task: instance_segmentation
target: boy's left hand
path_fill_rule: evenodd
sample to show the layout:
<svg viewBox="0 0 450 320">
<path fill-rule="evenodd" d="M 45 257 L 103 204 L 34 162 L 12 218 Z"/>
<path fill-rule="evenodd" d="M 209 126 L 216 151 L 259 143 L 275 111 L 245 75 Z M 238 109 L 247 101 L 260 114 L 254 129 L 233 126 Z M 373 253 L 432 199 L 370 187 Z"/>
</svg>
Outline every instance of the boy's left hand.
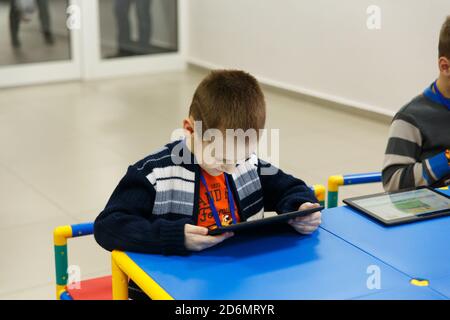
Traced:
<svg viewBox="0 0 450 320">
<path fill-rule="evenodd" d="M 321 213 L 322 212 L 318 211 L 303 217 L 298 217 L 294 219 L 289 220 L 289 224 L 298 232 L 302 234 L 310 234 L 318 228 L 321 223 Z M 302 204 L 299 208 L 299 210 L 314 208 L 320 206 L 318 203 L 307 202 Z"/>
</svg>

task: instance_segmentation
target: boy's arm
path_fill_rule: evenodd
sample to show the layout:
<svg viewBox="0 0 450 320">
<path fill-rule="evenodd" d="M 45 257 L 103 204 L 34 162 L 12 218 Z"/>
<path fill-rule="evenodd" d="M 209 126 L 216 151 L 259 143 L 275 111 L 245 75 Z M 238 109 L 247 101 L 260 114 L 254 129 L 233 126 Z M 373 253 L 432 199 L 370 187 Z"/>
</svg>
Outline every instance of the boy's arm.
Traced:
<svg viewBox="0 0 450 320">
<path fill-rule="evenodd" d="M 420 156 L 422 144 L 422 136 L 418 127 L 407 116 L 401 115 L 395 118 L 391 125 L 390 130 L 388 144 L 386 149 L 382 173 L 383 186 L 386 191 L 394 191 L 407 188 L 429 185 L 432 185 L 444 177 L 450 174 L 450 167 L 444 151 L 422 161 L 420 160 Z"/>
<path fill-rule="evenodd" d="M 267 162 L 260 160 L 258 162 L 258 172 L 262 186 L 264 202 L 264 207 L 265 211 L 275 211 L 278 213 L 284 213 L 298 210 L 301 204 L 307 202 L 318 203 L 313 191 L 301 180 L 296 178 L 291 175 L 287 174 L 281 170 Z"/>
<path fill-rule="evenodd" d="M 186 254 L 187 252 L 184 243 L 184 225 L 191 220 L 188 218 L 183 218 L 178 220 L 172 221 L 162 218 L 152 219 L 152 210 L 155 197 L 155 190 L 152 184 L 131 165 L 126 174 L 122 179 L 114 191 L 105 208 L 97 218 L 94 224 L 94 235 L 97 242 L 104 248 L 109 251 L 116 250 L 131 251 L 149 253 L 172 254 Z"/>
</svg>

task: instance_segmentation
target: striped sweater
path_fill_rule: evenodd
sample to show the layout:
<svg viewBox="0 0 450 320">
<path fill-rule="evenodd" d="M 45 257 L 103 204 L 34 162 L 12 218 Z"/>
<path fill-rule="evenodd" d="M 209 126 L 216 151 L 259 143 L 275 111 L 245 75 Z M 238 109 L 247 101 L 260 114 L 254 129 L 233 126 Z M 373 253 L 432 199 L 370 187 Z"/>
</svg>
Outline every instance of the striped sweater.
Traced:
<svg viewBox="0 0 450 320">
<path fill-rule="evenodd" d="M 184 224 L 197 224 L 198 214 L 200 169 L 193 155 L 182 141 L 175 141 L 129 167 L 127 172 L 116 187 L 105 208 L 96 219 L 94 226 L 94 235 L 97 242 L 104 248 L 110 251 L 114 249 L 149 253 L 172 254 L 188 254 L 184 244 Z M 242 221 L 259 217 L 264 210 L 282 213 L 296 210 L 304 202 L 318 202 L 313 193 L 304 182 L 289 175 L 252 155 L 249 159 L 236 167 L 235 173 L 229 176 L 230 186 Z M 274 169 L 276 173 L 272 175 L 261 174 L 261 169 Z"/>
<path fill-rule="evenodd" d="M 449 184 L 450 180 L 450 167 L 444 151 L 450 148 L 450 110 L 437 96 L 431 85 L 423 94 L 418 96 L 400 110 L 395 116 L 390 127 L 389 138 L 384 159 L 382 175 L 383 185 L 386 191 L 395 191 L 401 189 L 426 185 L 437 187 Z"/>
</svg>

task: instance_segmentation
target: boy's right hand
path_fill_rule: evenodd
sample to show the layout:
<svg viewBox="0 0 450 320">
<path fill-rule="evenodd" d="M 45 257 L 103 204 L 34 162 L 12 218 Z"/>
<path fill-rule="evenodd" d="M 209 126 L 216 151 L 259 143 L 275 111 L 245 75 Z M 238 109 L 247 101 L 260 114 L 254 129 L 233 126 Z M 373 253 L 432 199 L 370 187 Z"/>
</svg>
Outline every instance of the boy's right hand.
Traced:
<svg viewBox="0 0 450 320">
<path fill-rule="evenodd" d="M 204 227 L 197 226 L 189 224 L 185 224 L 184 230 L 185 236 L 185 246 L 188 250 L 195 251 L 200 251 L 206 249 L 215 245 L 233 236 L 233 232 L 229 232 L 216 236 L 212 236 L 208 235 L 208 229 Z"/>
</svg>

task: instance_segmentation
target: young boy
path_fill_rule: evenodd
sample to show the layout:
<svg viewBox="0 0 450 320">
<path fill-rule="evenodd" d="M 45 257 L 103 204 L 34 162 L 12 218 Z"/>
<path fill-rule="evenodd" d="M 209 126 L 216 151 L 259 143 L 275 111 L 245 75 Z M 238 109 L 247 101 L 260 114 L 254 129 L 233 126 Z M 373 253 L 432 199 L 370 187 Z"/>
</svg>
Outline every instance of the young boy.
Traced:
<svg viewBox="0 0 450 320">
<path fill-rule="evenodd" d="M 255 78 L 243 71 L 212 71 L 197 87 L 189 111 L 189 117 L 182 121 L 186 139 L 170 143 L 131 166 L 114 191 L 105 208 L 96 219 L 94 226 L 95 239 L 106 250 L 120 250 L 183 256 L 191 251 L 200 251 L 213 246 L 232 236 L 232 232 L 216 236 L 208 236 L 208 229 L 260 217 L 264 211 L 275 211 L 281 213 L 318 206 L 314 193 L 304 182 L 257 158 L 255 153 L 256 143 L 245 140 L 226 137 L 226 149 L 210 148 L 213 143 L 206 138 L 206 132 L 225 133 L 226 129 L 257 130 L 265 128 L 266 108 L 263 94 Z M 309 234 L 316 230 L 321 222 L 321 212 L 289 221 L 290 225 L 301 234 Z M 138 289 L 130 282 L 130 294 Z"/>
<path fill-rule="evenodd" d="M 171 255 L 180 255 L 209 248 L 231 237 L 232 233 L 215 236 L 208 235 L 208 229 L 243 221 L 261 214 L 264 210 L 282 213 L 319 206 L 310 188 L 302 181 L 257 158 L 254 152 L 257 144 L 241 140 L 229 147 L 227 143 L 236 142 L 234 138 L 225 138 L 226 150 L 219 147 L 208 153 L 212 143 L 203 137 L 207 132 L 224 133 L 227 129 L 258 130 L 264 127 L 266 113 L 264 96 L 255 78 L 243 71 L 212 71 L 200 84 L 196 90 L 190 108 L 189 117 L 182 121 L 186 139 L 170 143 L 131 166 L 114 191 L 105 208 L 96 219 L 94 226 L 95 239 L 106 250 L 120 250 Z M 321 222 L 321 213 L 317 212 L 288 222 L 300 234 L 309 234 L 316 230 Z M 130 294 L 135 298 L 143 297 L 134 284 L 130 282 Z"/>
<path fill-rule="evenodd" d="M 206 151 L 212 142 L 202 139 L 203 132 L 198 132 L 197 122 L 201 121 L 203 129 L 217 129 L 220 133 L 228 129 L 263 129 L 266 115 L 264 96 L 255 78 L 244 71 L 212 71 L 200 84 L 194 94 L 188 117 L 182 123 L 187 138 L 170 143 L 131 166 L 114 191 L 105 208 L 96 219 L 93 232 L 98 243 L 107 250 L 115 249 L 139 252 L 180 255 L 209 248 L 232 236 L 230 233 L 218 236 L 207 235 L 209 229 L 222 225 L 244 221 L 266 210 L 281 213 L 318 206 L 315 196 L 304 182 L 278 169 L 270 170 L 271 165 L 258 159 L 254 153 L 255 144 L 246 142 L 241 157 L 230 155 L 229 148 L 223 154 L 218 147 L 207 160 Z M 321 223 L 320 211 L 289 222 L 301 234 L 311 234 Z"/>
<path fill-rule="evenodd" d="M 435 187 L 439 187 L 450 184 L 450 45 L 450 15 L 444 23 L 440 32 L 438 65 L 440 73 L 438 79 L 434 82 L 420 95 L 415 98 L 396 114 L 391 125 L 388 143 L 385 154 L 382 175 L 383 185 L 386 191 L 394 191 L 406 188 L 429 185 Z"/>
</svg>

